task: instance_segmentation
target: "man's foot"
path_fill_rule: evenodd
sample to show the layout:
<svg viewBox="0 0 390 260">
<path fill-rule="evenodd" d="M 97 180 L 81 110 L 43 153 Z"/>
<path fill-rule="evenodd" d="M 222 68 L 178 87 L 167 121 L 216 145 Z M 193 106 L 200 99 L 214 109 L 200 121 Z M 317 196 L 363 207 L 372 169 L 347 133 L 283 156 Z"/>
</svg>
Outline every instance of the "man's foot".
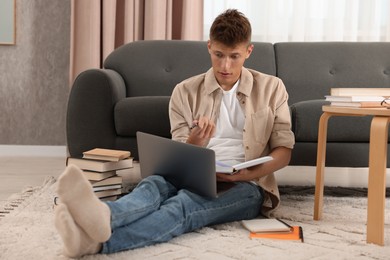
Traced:
<svg viewBox="0 0 390 260">
<path fill-rule="evenodd" d="M 94 241 L 101 242 L 107 241 L 111 235 L 111 225 L 110 221 L 111 213 L 109 207 L 98 199 L 94 193 L 91 185 L 77 166 L 69 165 L 58 179 L 58 185 L 57 192 L 60 199 L 60 202 L 65 204 L 69 212 L 76 224 L 80 226 Z"/>
<path fill-rule="evenodd" d="M 101 249 L 102 244 L 95 241 L 86 234 L 84 230 L 79 227 L 74 221 L 67 208 L 65 204 L 59 204 L 55 210 L 55 226 L 60 235 L 62 239 L 64 244 L 63 249 L 63 254 L 69 257 L 74 258 L 89 254 L 94 254 L 98 253 Z"/>
</svg>

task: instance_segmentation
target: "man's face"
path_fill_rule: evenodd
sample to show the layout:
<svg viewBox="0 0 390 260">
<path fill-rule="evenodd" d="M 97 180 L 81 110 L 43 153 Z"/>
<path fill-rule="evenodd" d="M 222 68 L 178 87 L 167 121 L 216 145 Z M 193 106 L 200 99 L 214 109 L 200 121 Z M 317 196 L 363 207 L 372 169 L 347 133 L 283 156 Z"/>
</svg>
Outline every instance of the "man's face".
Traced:
<svg viewBox="0 0 390 260">
<path fill-rule="evenodd" d="M 208 41 L 208 48 L 211 58 L 212 65 L 215 76 L 220 86 L 225 90 L 230 90 L 234 85 L 240 77 L 242 68 L 245 61 L 250 55 L 253 49 L 253 45 L 245 43 L 241 43 L 233 47 L 230 47 L 216 41 Z"/>
</svg>

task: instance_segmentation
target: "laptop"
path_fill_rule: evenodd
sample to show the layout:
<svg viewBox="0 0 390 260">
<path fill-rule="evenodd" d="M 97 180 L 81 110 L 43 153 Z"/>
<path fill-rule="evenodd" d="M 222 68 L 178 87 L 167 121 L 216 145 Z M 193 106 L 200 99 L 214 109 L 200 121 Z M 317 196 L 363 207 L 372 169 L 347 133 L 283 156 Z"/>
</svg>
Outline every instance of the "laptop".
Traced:
<svg viewBox="0 0 390 260">
<path fill-rule="evenodd" d="M 136 132 L 141 175 L 142 179 L 151 175 L 161 175 L 178 189 L 186 189 L 205 197 L 216 198 L 218 194 L 217 190 L 215 153 L 213 150 L 189 144 L 176 141 L 147 133 Z"/>
</svg>

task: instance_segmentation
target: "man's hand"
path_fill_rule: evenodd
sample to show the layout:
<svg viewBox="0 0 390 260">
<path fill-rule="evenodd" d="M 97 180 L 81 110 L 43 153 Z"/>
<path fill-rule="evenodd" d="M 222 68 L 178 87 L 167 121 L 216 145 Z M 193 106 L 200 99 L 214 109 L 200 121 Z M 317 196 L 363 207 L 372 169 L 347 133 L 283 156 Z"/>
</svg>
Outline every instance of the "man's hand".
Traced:
<svg viewBox="0 0 390 260">
<path fill-rule="evenodd" d="M 217 173 L 217 181 L 224 182 L 232 182 L 245 181 L 249 181 L 256 180 L 258 177 L 257 172 L 254 170 L 249 170 L 249 168 L 245 169 L 242 169 L 237 172 L 233 174 L 219 173 Z"/>
<path fill-rule="evenodd" d="M 213 121 L 206 117 L 201 117 L 197 120 L 194 120 L 191 128 L 189 138 L 188 136 L 187 143 L 188 143 L 201 146 L 205 146 L 210 138 L 214 135 L 215 131 L 215 125 Z"/>
</svg>

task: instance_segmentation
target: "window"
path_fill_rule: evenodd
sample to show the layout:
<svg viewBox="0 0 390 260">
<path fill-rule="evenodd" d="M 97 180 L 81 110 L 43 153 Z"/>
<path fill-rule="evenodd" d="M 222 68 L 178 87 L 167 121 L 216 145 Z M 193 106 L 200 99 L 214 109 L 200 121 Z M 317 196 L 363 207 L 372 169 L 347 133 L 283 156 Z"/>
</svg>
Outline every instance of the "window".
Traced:
<svg viewBox="0 0 390 260">
<path fill-rule="evenodd" d="M 204 39 L 207 40 L 209 29 L 214 18 L 223 11 L 229 8 L 237 9 L 246 15 L 252 24 L 252 41 L 276 42 L 289 41 L 390 41 L 390 5 L 388 0 L 242 0 L 238 1 L 232 0 L 204 0 Z"/>
</svg>

